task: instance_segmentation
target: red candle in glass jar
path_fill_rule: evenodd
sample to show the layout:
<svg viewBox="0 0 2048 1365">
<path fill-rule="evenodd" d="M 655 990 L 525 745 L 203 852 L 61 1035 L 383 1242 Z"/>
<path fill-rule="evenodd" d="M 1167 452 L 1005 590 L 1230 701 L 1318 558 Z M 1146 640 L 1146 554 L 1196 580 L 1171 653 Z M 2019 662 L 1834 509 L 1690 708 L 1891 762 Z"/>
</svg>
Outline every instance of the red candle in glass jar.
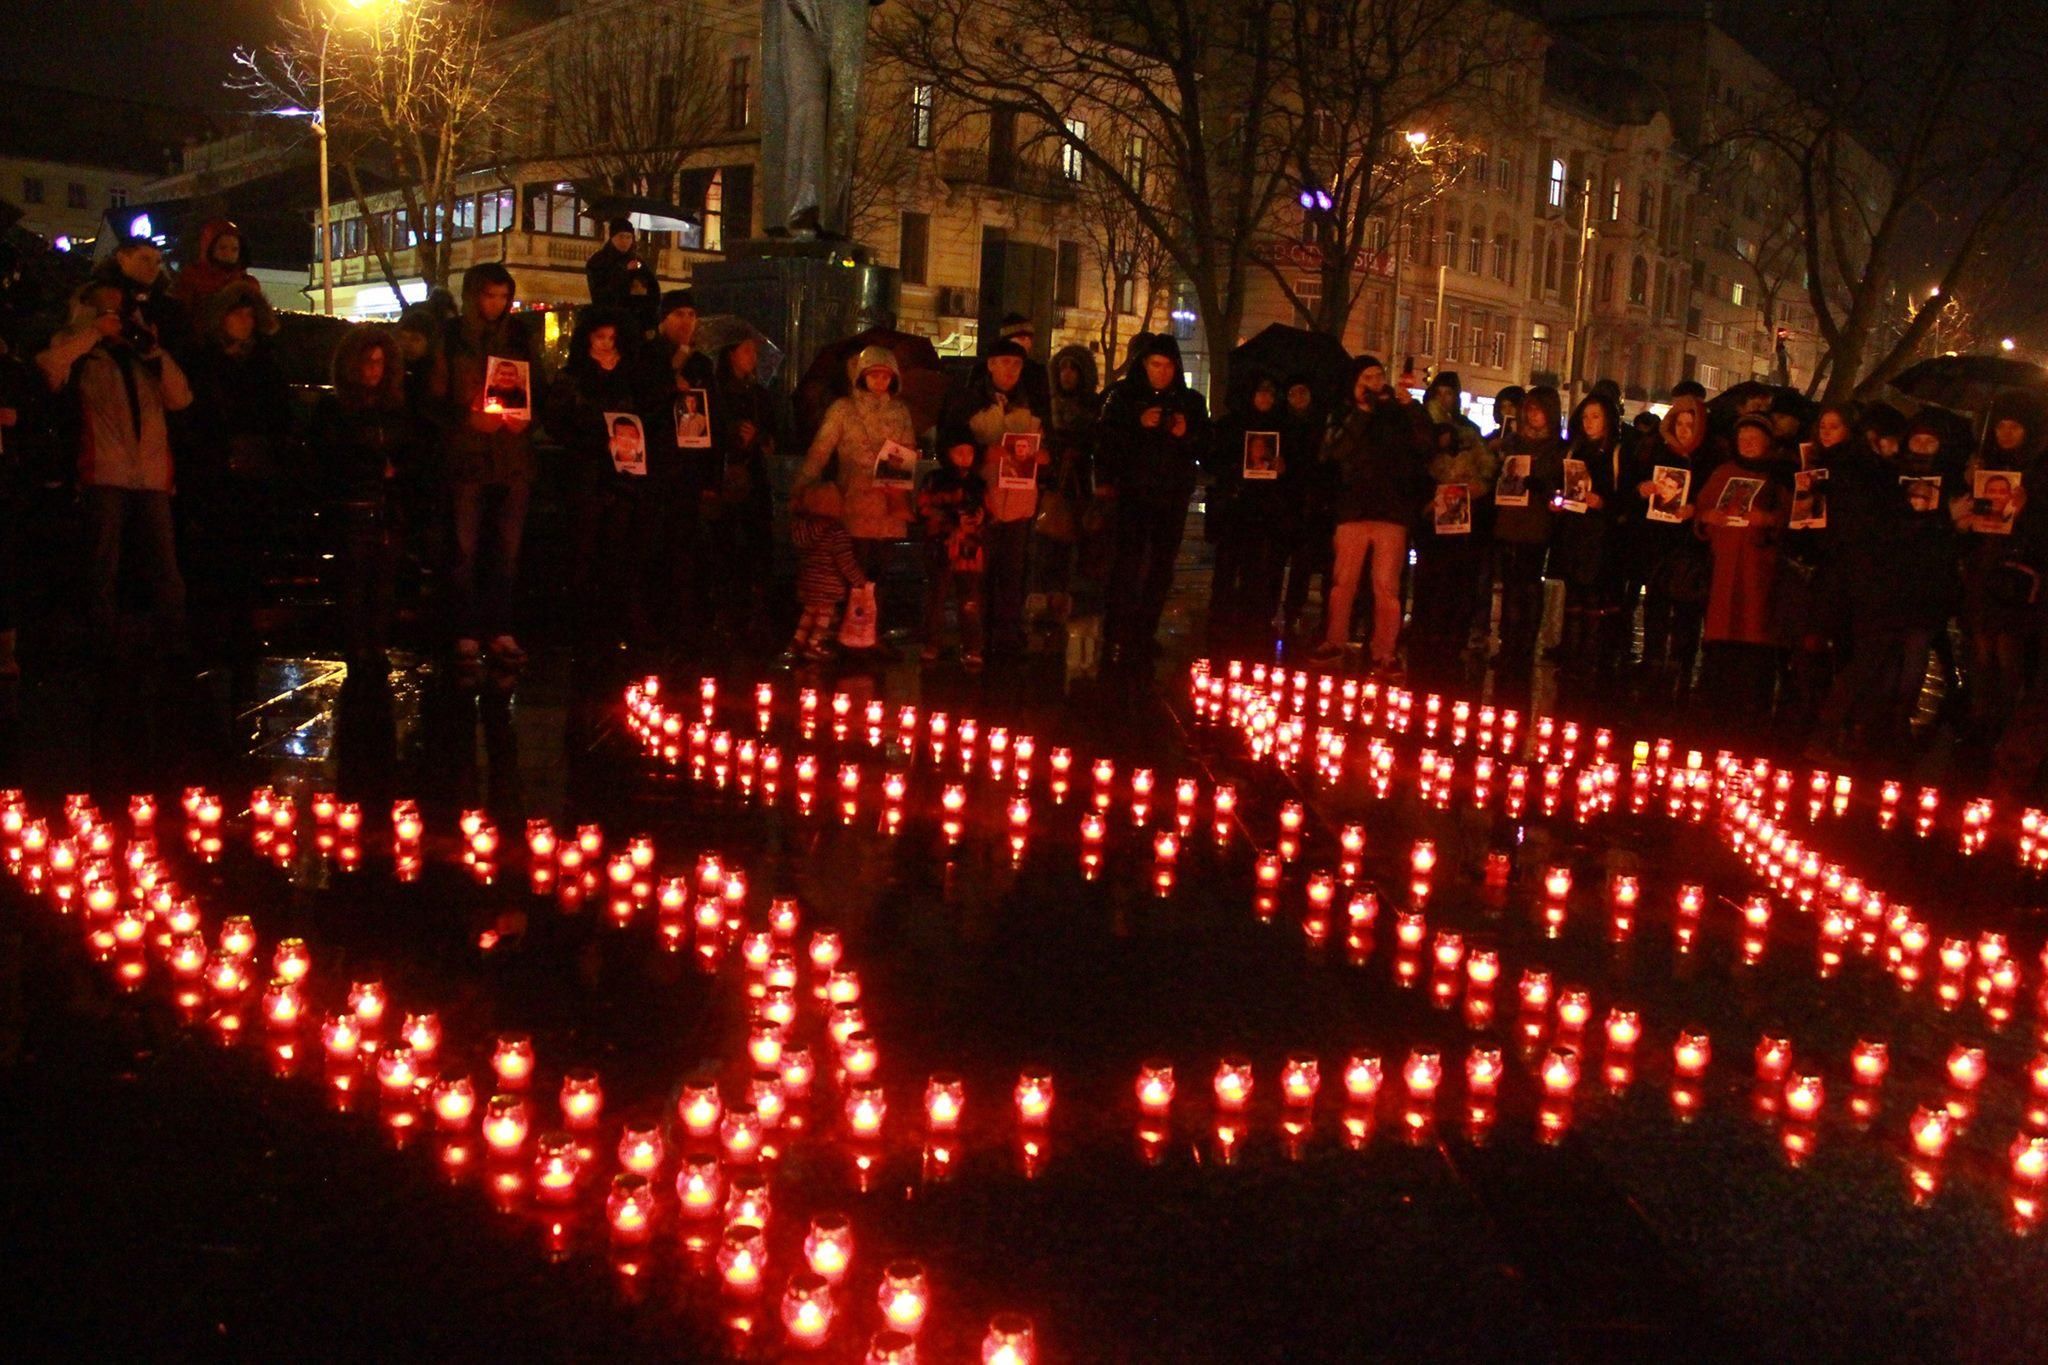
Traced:
<svg viewBox="0 0 2048 1365">
<path fill-rule="evenodd" d="M 432 1088 L 431 1099 L 437 1126 L 445 1131 L 460 1131 L 466 1129 L 474 1113 L 476 1099 L 473 1085 L 466 1076 L 441 1078 Z"/>
<path fill-rule="evenodd" d="M 855 1245 L 853 1230 L 850 1222 L 843 1213 L 827 1212 L 816 1215 L 811 1219 L 804 1243 L 805 1257 L 812 1271 L 832 1285 L 840 1284 L 852 1262 Z"/>
<path fill-rule="evenodd" d="M 482 1125 L 483 1137 L 493 1151 L 501 1155 L 515 1154 L 524 1144 L 529 1130 L 529 1111 L 524 1098 L 516 1095 L 496 1094 L 487 1102 Z"/>
<path fill-rule="evenodd" d="M 1146 1114 L 1157 1115 L 1167 1112 L 1172 1104 L 1175 1092 L 1175 1079 L 1172 1064 L 1155 1060 L 1141 1064 L 1136 1084 L 1136 1093 L 1140 1107 Z"/>
<path fill-rule="evenodd" d="M 930 1306 L 930 1289 L 927 1274 L 922 1263 L 912 1260 L 899 1260 L 885 1265 L 878 1293 L 878 1302 L 884 1318 L 892 1329 L 914 1337 L 923 1327 Z"/>
<path fill-rule="evenodd" d="M 930 1077 L 926 1088 L 925 1107 L 928 1127 L 935 1131 L 950 1131 L 957 1128 L 964 1109 L 964 1080 L 956 1074 L 938 1073 Z"/>
<path fill-rule="evenodd" d="M 596 1125 L 601 1115 L 603 1100 L 602 1088 L 598 1074 L 592 1070 L 571 1070 L 565 1074 L 559 1094 L 559 1104 L 565 1125 L 573 1130 L 587 1129 Z"/>
<path fill-rule="evenodd" d="M 1044 1125 L 1049 1119 L 1054 1101 L 1054 1088 L 1051 1073 L 1027 1069 L 1020 1076 L 1015 1088 L 1014 1097 L 1019 1121 L 1030 1126 Z"/>
<path fill-rule="evenodd" d="M 887 1106 L 882 1086 L 870 1084 L 849 1086 L 845 1103 L 845 1113 L 849 1129 L 858 1137 L 869 1138 L 879 1134 L 886 1116 Z"/>
<path fill-rule="evenodd" d="M 493 1054 L 493 1068 L 502 1087 L 509 1089 L 523 1089 L 531 1079 L 535 1063 L 534 1047 L 530 1036 L 522 1033 L 499 1034 Z"/>
<path fill-rule="evenodd" d="M 1305 1107 L 1313 1105 L 1320 1087 L 1320 1073 L 1318 1061 L 1314 1056 L 1306 1054 L 1292 1054 L 1282 1063 L 1281 1084 L 1283 1100 L 1291 1107 Z"/>
</svg>

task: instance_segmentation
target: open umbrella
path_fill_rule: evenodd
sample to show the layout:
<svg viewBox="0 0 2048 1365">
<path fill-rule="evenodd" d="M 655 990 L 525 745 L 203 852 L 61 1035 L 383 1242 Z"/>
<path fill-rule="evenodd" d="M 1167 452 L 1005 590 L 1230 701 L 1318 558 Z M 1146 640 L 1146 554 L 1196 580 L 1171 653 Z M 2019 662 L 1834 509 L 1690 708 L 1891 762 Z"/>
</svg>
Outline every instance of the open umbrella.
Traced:
<svg viewBox="0 0 2048 1365">
<path fill-rule="evenodd" d="M 1753 399 L 1761 398 L 1767 402 L 1769 411 L 1793 413 L 1804 423 L 1811 422 L 1817 413 L 1817 405 L 1799 390 L 1752 379 L 1731 386 L 1713 397 L 1707 404 L 1710 422 L 1718 429 L 1733 425 L 1739 411 Z"/>
<path fill-rule="evenodd" d="M 698 350 L 714 354 L 722 352 L 740 341 L 751 340 L 756 343 L 759 359 L 756 377 L 763 384 L 771 385 L 784 357 L 782 350 L 745 319 L 733 314 L 719 314 L 701 318 L 694 342 Z"/>
<path fill-rule="evenodd" d="M 910 409 L 919 432 L 936 425 L 949 383 L 931 339 L 883 328 L 873 328 L 822 347 L 798 383 L 794 399 L 800 424 L 807 430 L 813 430 L 832 400 L 849 392 L 852 381 L 847 368 L 860 351 L 873 344 L 885 347 L 895 356 L 902 379 L 901 397 Z"/>
<path fill-rule="evenodd" d="M 1339 339 L 1328 334 L 1275 323 L 1231 351 L 1232 398 L 1241 390 L 1249 392 L 1250 383 L 1258 377 L 1269 377 L 1281 383 L 1298 376 L 1308 378 L 1318 398 L 1326 402 L 1338 400 L 1352 359 Z"/>
<path fill-rule="evenodd" d="M 1889 381 L 1892 388 L 1918 401 L 1972 414 L 1984 414 L 2001 394 L 2017 390 L 2030 390 L 2048 395 L 2048 370 L 2034 363 L 1995 355 L 1941 355 L 1915 364 Z"/>
<path fill-rule="evenodd" d="M 638 229 L 645 231 L 685 231 L 701 226 L 702 215 L 665 200 L 640 196 L 608 195 L 594 195 L 589 197 L 582 215 L 603 223 L 618 217 L 630 218 Z"/>
</svg>

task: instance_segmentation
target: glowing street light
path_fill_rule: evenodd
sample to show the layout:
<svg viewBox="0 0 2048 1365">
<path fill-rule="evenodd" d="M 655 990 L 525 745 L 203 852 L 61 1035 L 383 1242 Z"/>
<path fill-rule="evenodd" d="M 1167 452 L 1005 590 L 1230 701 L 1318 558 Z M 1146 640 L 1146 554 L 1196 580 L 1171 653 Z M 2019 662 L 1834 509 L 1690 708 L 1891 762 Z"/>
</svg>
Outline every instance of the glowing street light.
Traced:
<svg viewBox="0 0 2048 1365">
<path fill-rule="evenodd" d="M 322 272 L 323 313 L 328 316 L 334 315 L 332 266 L 333 258 L 330 217 L 331 211 L 329 152 L 327 128 L 326 83 L 328 48 L 335 22 L 331 19 L 323 26 L 317 85 L 317 106 L 313 114 L 312 127 L 319 154 L 320 209 L 319 226 Z M 341 0 L 345 8 L 359 14 L 372 11 L 384 4 L 399 5 L 404 0 Z"/>
</svg>

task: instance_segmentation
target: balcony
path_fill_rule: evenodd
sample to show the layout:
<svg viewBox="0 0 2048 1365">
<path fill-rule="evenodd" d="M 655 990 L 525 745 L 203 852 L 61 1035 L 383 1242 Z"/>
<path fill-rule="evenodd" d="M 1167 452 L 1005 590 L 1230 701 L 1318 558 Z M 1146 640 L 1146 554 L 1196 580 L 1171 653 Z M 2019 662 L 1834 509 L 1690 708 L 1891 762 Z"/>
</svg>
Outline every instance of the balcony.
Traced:
<svg viewBox="0 0 2048 1365">
<path fill-rule="evenodd" d="M 1064 201 L 1074 198 L 1075 184 L 1064 177 L 1058 168 L 1012 155 L 1000 158 L 985 148 L 943 149 L 939 159 L 939 176 L 946 184 L 976 186 L 1048 200 Z"/>
</svg>

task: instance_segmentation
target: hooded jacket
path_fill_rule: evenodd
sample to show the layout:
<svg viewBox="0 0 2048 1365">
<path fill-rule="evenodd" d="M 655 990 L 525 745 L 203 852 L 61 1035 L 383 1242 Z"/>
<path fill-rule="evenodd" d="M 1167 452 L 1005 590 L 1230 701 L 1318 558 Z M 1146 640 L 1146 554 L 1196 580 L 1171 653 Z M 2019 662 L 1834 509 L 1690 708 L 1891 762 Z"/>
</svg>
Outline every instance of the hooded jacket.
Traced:
<svg viewBox="0 0 2048 1365">
<path fill-rule="evenodd" d="M 432 391 L 437 420 L 445 432 L 446 476 L 451 482 L 492 485 L 530 482 L 535 470 L 530 423 L 515 425 L 498 413 L 485 411 L 487 368 L 492 357 L 527 361 L 530 412 L 543 412 L 546 386 L 539 359 L 515 313 L 510 310 L 493 324 L 483 320 L 480 297 L 487 286 L 497 281 L 497 271 L 473 267 L 463 275 L 461 314 L 447 325 L 433 369 Z"/>
<path fill-rule="evenodd" d="M 1027 358 L 1014 387 L 1006 393 L 997 389 L 986 358 L 979 360 L 966 383 L 949 398 L 938 423 L 942 429 L 969 430 L 981 452 L 978 469 L 985 487 L 988 511 L 992 522 L 1007 523 L 1030 519 L 1037 511 L 1036 473 L 1031 488 L 1004 489 L 1000 486 L 1001 438 L 1012 433 L 1037 433 L 1041 435 L 1041 467 L 1051 456 L 1042 443 L 1049 413 L 1025 380 L 1030 366 Z"/>
<path fill-rule="evenodd" d="M 1150 337 L 1126 374 L 1111 391 L 1104 410 L 1097 456 L 1097 485 L 1112 488 L 1125 508 L 1183 506 L 1194 490 L 1197 470 L 1210 435 L 1206 403 L 1185 383 L 1184 364 L 1177 341 L 1169 334 Z M 1146 374 L 1145 359 L 1160 355 L 1173 361 L 1173 376 L 1165 388 L 1155 390 Z M 1160 418 L 1154 426 L 1145 426 L 1144 413 L 1156 410 Z M 1176 417 L 1185 427 L 1177 436 L 1173 430 Z"/>
<path fill-rule="evenodd" d="M 394 480 L 410 475 L 416 459 L 416 429 L 407 406 L 403 361 L 391 328 L 359 324 L 343 336 L 333 360 L 333 388 L 317 402 L 308 437 L 321 476 L 341 502 L 372 504 L 380 502 Z M 382 347 L 386 363 L 383 383 L 369 390 L 353 381 L 367 352 Z"/>
<path fill-rule="evenodd" d="M 289 385 L 265 333 L 276 331 L 275 313 L 253 279 L 234 280 L 205 299 L 199 311 L 197 334 L 179 355 L 193 394 L 193 402 L 176 428 L 182 467 L 189 485 L 195 476 L 228 469 L 251 470 L 272 457 L 292 433 L 292 411 Z M 254 309 L 256 334 L 239 348 L 231 344 L 224 329 L 228 314 L 245 307 Z"/>
<path fill-rule="evenodd" d="M 1684 469 L 1690 474 L 1681 507 L 1695 507 L 1706 476 L 1702 467 L 1707 438 L 1707 414 L 1702 400 L 1685 394 L 1673 400 L 1654 431 L 1634 443 L 1626 453 L 1624 478 L 1616 491 L 1617 517 L 1627 540 L 1633 568 L 1652 593 L 1661 596 L 1684 584 L 1704 583 L 1707 556 L 1703 545 L 1690 523 L 1653 520 L 1648 516 L 1652 500 L 1640 491 L 1645 484 L 1654 484 L 1657 467 Z M 1679 438 L 1677 416 L 1688 412 L 1694 419 L 1689 443 Z"/>
<path fill-rule="evenodd" d="M 1514 434 L 1499 444 L 1503 471 L 1509 457 L 1528 456 L 1527 506 L 1496 506 L 1495 540 L 1525 546 L 1547 545 L 1551 537 L 1553 514 L 1550 501 L 1562 486 L 1562 463 L 1565 447 L 1560 435 L 1562 413 L 1554 390 L 1536 389 L 1526 395 L 1522 409 L 1525 418 Z M 1538 439 L 1528 432 L 1527 413 L 1540 412 L 1547 416 L 1549 435 Z"/>
<path fill-rule="evenodd" d="M 1613 575 L 1621 566 L 1619 527 L 1624 508 L 1616 490 L 1624 484 L 1631 464 L 1630 442 L 1621 426 L 1617 407 L 1606 395 L 1595 393 L 1582 400 L 1571 416 L 1571 440 L 1562 458 L 1583 461 L 1600 506 L 1577 512 L 1561 509 L 1553 525 L 1555 534 L 1551 573 L 1569 584 L 1587 588 Z M 1583 434 L 1584 414 L 1595 406 L 1601 409 L 1607 421 L 1606 436 L 1597 442 Z"/>
<path fill-rule="evenodd" d="M 2009 561 L 2019 561 L 2038 573 L 2048 570 L 2048 483 L 2044 483 L 2043 449 L 2048 433 L 2039 404 L 2025 394 L 2004 394 L 1990 409 L 1983 441 L 1967 464 L 1954 508 L 1962 541 L 1964 617 L 1973 629 L 1984 632 L 2025 633 L 2039 628 L 2044 604 L 2040 599 L 2030 606 L 2010 602 L 1994 588 Z M 2010 472 L 2024 500 L 2007 534 L 1978 530 L 1974 492 L 1978 473 Z M 2018 422 L 2024 433 L 2017 448 L 2007 451 L 1996 445 L 1995 429 L 2003 419 Z"/>
<path fill-rule="evenodd" d="M 873 480 L 877 458 L 885 442 L 892 441 L 914 451 L 918 446 L 914 418 L 900 398 L 901 376 L 897 359 L 887 347 L 873 344 L 860 352 L 848 367 L 853 390 L 827 407 L 792 488 L 797 495 L 824 477 L 828 462 L 837 461 L 836 482 L 841 491 L 844 525 L 854 539 L 901 539 L 906 535 L 911 509 L 911 489 L 878 487 Z M 863 381 L 867 371 L 884 368 L 892 378 L 887 393 L 871 393 Z"/>
<path fill-rule="evenodd" d="M 756 377 L 742 379 L 734 372 L 731 361 L 734 345 L 728 345 L 717 356 L 712 403 L 715 448 L 719 457 L 718 483 L 713 492 L 719 513 L 737 512 L 754 519 L 765 529 L 773 518 L 773 502 L 769 479 L 769 462 L 781 444 L 784 422 L 782 405 L 774 393 Z M 738 430 L 743 422 L 753 425 L 752 440 L 743 440 Z"/>
<path fill-rule="evenodd" d="M 1275 381 L 1262 377 L 1248 390 L 1241 390 L 1243 407 L 1234 407 L 1218 422 L 1210 450 L 1209 470 L 1214 481 L 1207 497 L 1210 538 L 1238 537 L 1284 538 L 1292 534 L 1292 520 L 1289 491 L 1281 482 L 1298 463 L 1312 457 L 1299 425 L 1288 421 L 1284 398 Z M 1276 452 L 1280 467 L 1272 479 L 1245 479 L 1243 471 L 1246 434 L 1253 431 L 1274 433 L 1279 437 Z M 1252 405 L 1256 394 L 1265 388 L 1273 391 L 1274 406 L 1262 414 Z"/>
<path fill-rule="evenodd" d="M 1069 345 L 1056 352 L 1048 369 L 1051 392 L 1049 403 L 1048 444 L 1050 452 L 1049 484 L 1077 510 L 1089 491 L 1102 404 L 1095 356 L 1083 345 Z M 1075 365 L 1078 382 L 1072 394 L 1060 390 L 1060 373 L 1064 364 Z"/>
<path fill-rule="evenodd" d="M 246 240 L 237 225 L 227 218 L 217 218 L 204 223 L 199 232 L 195 251 L 178 272 L 172 295 L 192 314 L 197 314 L 213 296 L 237 281 L 253 279 L 246 257 Z M 218 241 L 231 236 L 242 242 L 243 250 L 234 266 L 223 266 L 213 261 L 213 251 Z M 259 321 L 259 329 L 269 334 L 277 329 L 274 313 Z"/>
<path fill-rule="evenodd" d="M 74 297 L 68 322 L 36 360 L 51 390 L 68 393 L 74 406 L 77 477 L 81 485 L 169 493 L 173 486 L 173 460 L 166 414 L 184 409 L 192 402 L 192 392 L 180 365 L 164 350 L 146 359 L 123 340 L 100 337 L 92 294 L 98 286 L 89 286 Z"/>
</svg>

